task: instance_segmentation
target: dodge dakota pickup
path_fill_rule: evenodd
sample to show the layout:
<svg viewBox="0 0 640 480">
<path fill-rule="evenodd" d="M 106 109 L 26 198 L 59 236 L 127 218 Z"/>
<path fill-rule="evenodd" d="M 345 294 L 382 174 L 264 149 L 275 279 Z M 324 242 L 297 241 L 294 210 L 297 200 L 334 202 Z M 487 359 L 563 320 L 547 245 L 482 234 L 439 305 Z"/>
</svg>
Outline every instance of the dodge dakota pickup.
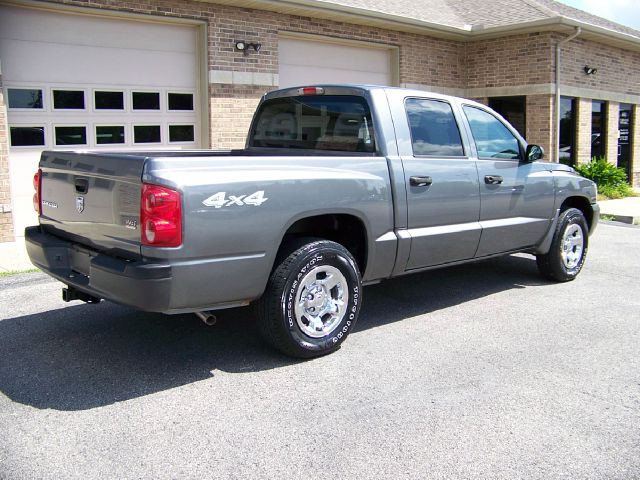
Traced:
<svg viewBox="0 0 640 480">
<path fill-rule="evenodd" d="M 259 330 L 267 342 L 288 355 L 307 358 L 334 352 L 354 328 L 363 300 L 363 285 L 411 273 L 517 252 L 534 254 L 541 274 L 557 282 L 573 280 L 585 263 L 589 236 L 599 219 L 595 184 L 564 165 L 542 161 L 542 147 L 528 144 L 512 126 L 490 108 L 470 100 L 405 89 L 368 86 L 324 85 L 279 90 L 266 94 L 257 107 L 244 150 L 218 151 L 82 152 L 44 151 L 34 181 L 34 206 L 39 213 L 39 225 L 25 230 L 28 254 L 35 265 L 65 284 L 63 299 L 96 302 L 104 299 L 144 310 L 169 314 L 192 312 L 209 322 L 213 310 L 253 304 Z"/>
</svg>

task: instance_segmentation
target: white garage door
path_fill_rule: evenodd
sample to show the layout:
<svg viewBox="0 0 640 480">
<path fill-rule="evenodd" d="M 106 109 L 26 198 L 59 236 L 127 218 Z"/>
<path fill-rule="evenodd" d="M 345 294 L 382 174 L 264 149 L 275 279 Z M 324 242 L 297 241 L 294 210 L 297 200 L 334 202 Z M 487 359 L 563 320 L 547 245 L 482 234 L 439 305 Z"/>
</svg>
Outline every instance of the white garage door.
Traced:
<svg viewBox="0 0 640 480">
<path fill-rule="evenodd" d="M 0 54 L 5 102 L 8 108 L 10 169 L 15 231 L 20 237 L 25 226 L 38 223 L 31 205 L 32 190 L 31 181 L 42 149 L 119 149 L 192 148 L 201 146 L 197 54 L 197 27 L 192 26 L 118 19 L 102 16 L 90 16 L 14 7 L 0 7 Z"/>
<path fill-rule="evenodd" d="M 283 37 L 279 41 L 279 83 L 282 88 L 294 86 L 322 83 L 353 83 L 379 85 L 394 85 L 394 78 L 392 71 L 392 51 L 388 48 L 377 48 L 358 45 L 347 45 L 311 40 L 305 40 Z"/>
</svg>

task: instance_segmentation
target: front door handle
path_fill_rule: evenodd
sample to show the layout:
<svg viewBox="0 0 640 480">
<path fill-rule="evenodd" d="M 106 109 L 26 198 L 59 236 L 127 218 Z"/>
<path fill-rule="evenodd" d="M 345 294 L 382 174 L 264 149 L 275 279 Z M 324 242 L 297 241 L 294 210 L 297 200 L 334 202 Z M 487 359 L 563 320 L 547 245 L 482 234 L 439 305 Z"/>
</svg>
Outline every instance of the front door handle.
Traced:
<svg viewBox="0 0 640 480">
<path fill-rule="evenodd" d="M 430 186 L 432 183 L 432 178 L 429 176 L 411 176 L 410 179 L 410 185 L 416 187 L 423 187 Z"/>
<path fill-rule="evenodd" d="M 486 175 L 484 178 L 485 183 L 488 184 L 501 184 L 503 181 L 503 177 L 498 175 Z"/>
</svg>

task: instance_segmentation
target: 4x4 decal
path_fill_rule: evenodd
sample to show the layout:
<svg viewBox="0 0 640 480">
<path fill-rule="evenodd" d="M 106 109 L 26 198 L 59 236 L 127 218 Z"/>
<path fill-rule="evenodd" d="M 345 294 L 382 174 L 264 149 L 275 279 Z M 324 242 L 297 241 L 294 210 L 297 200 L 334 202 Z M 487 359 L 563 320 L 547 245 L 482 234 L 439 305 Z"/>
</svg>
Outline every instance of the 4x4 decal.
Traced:
<svg viewBox="0 0 640 480">
<path fill-rule="evenodd" d="M 268 200 L 268 198 L 264 196 L 264 191 L 258 191 L 248 195 L 229 195 L 228 199 L 225 192 L 219 192 L 212 195 L 203 201 L 203 205 L 217 208 L 248 205 L 255 206 L 259 206 Z"/>
</svg>

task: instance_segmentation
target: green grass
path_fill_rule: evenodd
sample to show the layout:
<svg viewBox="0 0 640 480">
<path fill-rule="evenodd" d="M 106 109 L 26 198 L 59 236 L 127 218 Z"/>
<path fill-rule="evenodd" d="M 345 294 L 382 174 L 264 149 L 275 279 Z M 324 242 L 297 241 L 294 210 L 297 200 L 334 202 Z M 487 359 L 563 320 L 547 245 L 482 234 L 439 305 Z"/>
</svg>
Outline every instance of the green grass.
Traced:
<svg viewBox="0 0 640 480">
<path fill-rule="evenodd" d="M 32 268 L 34 269 L 19 270 L 1 271 L 0 274 L 0 278 L 7 277 L 19 274 L 28 273 L 32 273 L 39 272 L 40 270 L 36 268 Z"/>
</svg>

